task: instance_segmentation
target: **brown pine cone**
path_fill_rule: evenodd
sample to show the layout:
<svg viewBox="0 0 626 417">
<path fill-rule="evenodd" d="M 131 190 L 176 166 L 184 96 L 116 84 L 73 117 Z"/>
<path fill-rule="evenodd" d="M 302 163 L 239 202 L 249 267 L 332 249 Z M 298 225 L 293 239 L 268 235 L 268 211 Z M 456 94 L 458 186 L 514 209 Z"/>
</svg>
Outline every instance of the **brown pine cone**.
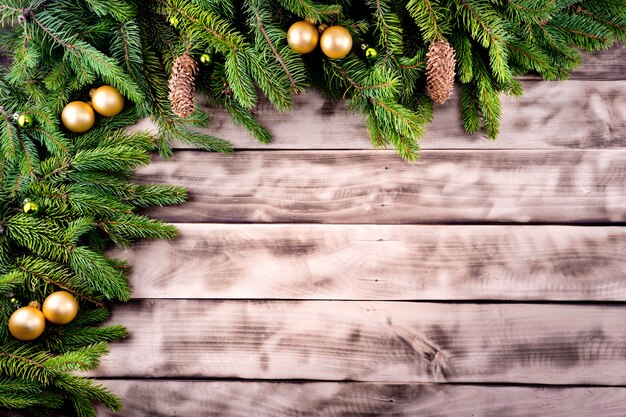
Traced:
<svg viewBox="0 0 626 417">
<path fill-rule="evenodd" d="M 173 65 L 172 74 L 169 83 L 169 99 L 173 110 L 176 115 L 183 118 L 189 117 L 193 112 L 195 108 L 195 77 L 198 72 L 198 65 L 187 51 L 184 54 L 177 58 Z"/>
<path fill-rule="evenodd" d="M 444 40 L 439 40 L 431 43 L 427 55 L 428 59 L 426 73 L 427 78 L 426 89 L 427 93 L 432 100 L 439 104 L 443 104 L 450 96 L 454 87 L 455 67 L 456 63 L 455 56 L 455 51 L 451 44 Z"/>
</svg>

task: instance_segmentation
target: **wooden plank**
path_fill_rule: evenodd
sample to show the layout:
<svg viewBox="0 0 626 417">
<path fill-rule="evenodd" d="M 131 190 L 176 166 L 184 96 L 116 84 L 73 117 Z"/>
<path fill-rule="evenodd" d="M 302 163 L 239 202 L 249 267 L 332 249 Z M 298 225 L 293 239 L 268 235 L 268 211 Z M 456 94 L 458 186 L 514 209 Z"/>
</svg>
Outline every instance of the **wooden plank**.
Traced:
<svg viewBox="0 0 626 417">
<path fill-rule="evenodd" d="M 460 119 L 457 88 L 450 101 L 436 109 L 434 120 L 427 127 L 425 136 L 419 144 L 424 149 L 541 149 L 564 148 L 626 148 L 626 135 L 620 134 L 626 127 L 626 81 L 573 81 L 551 82 L 523 81 L 525 94 L 520 98 L 503 97 L 503 113 L 500 137 L 495 141 L 488 140 L 481 134 L 468 135 L 463 129 Z M 363 118 L 349 113 L 344 102 L 336 104 L 325 100 L 314 90 L 295 98 L 294 107 L 288 114 L 277 112 L 269 102 L 264 101 L 253 111 L 259 120 L 274 135 L 271 144 L 260 144 L 241 127 L 233 124 L 230 115 L 222 108 L 204 107 L 213 120 L 210 126 L 202 131 L 227 139 L 238 149 L 372 149 Z M 149 121 L 145 120 L 136 128 L 153 129 Z M 189 146 L 178 144 L 176 148 L 185 149 Z"/>
<path fill-rule="evenodd" d="M 309 225 L 177 224 L 181 236 L 175 241 L 141 241 L 130 249 L 111 251 L 111 255 L 126 258 L 134 268 L 130 277 L 134 298 L 309 299 L 404 300 L 424 299 L 459 300 L 493 299 L 508 300 L 581 300 L 626 301 L 626 228 L 614 227 L 530 226 L 439 226 Z"/>
<path fill-rule="evenodd" d="M 626 135 L 620 134 L 626 130 L 626 81 L 579 81 L 547 82 L 523 81 L 525 94 L 520 98 L 503 97 L 503 112 L 501 132 L 497 141 L 491 141 L 480 134 L 468 135 L 461 126 L 458 104 L 458 87 L 448 103 L 436 108 L 434 120 L 427 126 L 425 138 L 419 143 L 423 149 L 539 149 L 564 148 L 626 148 Z M 259 120 L 272 134 L 274 138 L 270 144 L 260 144 L 239 126 L 234 126 L 228 113 L 224 109 L 205 107 L 213 119 L 212 124 L 204 131 L 231 141 L 237 149 L 370 149 L 369 135 L 361 115 L 352 115 L 347 111 L 345 101 L 335 104 L 325 100 L 314 90 L 304 95 L 296 97 L 293 110 L 288 115 L 276 111 L 269 102 L 262 102 L 254 111 Z M 151 128 L 146 122 L 139 127 Z"/>
<path fill-rule="evenodd" d="M 554 151 L 424 151 L 418 164 L 408 164 L 391 151 L 302 152 L 292 151 L 270 152 L 246 151 L 227 156 L 191 151 L 179 152 L 171 161 L 156 161 L 139 172 L 138 182 L 174 183 L 188 187 L 192 198 L 184 205 L 149 210 L 151 215 L 178 223 L 217 222 L 251 222 L 376 223 L 393 224 L 497 222 L 621 222 L 626 220 L 626 150 Z"/>
<path fill-rule="evenodd" d="M 594 385 L 626 385 L 626 325 L 626 306 L 612 306 L 524 304 L 475 304 L 329 301 L 265 301 L 143 300 L 114 308 L 112 321 L 128 326 L 131 338 L 123 343 L 112 344 L 112 352 L 91 375 L 98 377 L 146 377 L 276 379 L 303 379 L 335 381 L 405 382 L 524 383 Z"/>
<path fill-rule="evenodd" d="M 383 416 L 404 417 L 427 416 L 450 417 L 551 417 L 575 416 L 580 417 L 623 417 L 626 400 L 626 388 L 608 387 L 562 388 L 534 387 L 466 386 L 418 384 L 328 383 L 282 383 L 214 381 L 109 380 L 102 382 L 124 398 L 124 407 L 120 414 L 126 417 L 167 417 L 176 415 L 190 417 L 221 416 L 225 417 L 246 416 L 264 417 L 341 416 Z M 101 407 L 97 415 L 102 417 L 114 415 Z"/>
</svg>

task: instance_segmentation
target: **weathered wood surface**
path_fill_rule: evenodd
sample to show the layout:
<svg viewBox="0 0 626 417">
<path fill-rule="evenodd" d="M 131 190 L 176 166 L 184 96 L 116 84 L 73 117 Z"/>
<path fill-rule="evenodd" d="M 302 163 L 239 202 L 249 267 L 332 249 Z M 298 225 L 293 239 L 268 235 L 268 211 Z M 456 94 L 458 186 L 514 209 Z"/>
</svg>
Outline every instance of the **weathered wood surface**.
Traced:
<svg viewBox="0 0 626 417">
<path fill-rule="evenodd" d="M 351 416 L 436 417 L 623 417 L 626 400 L 626 388 L 602 387 L 569 388 L 558 387 L 502 387 L 411 384 L 337 383 L 288 383 L 205 381 L 110 380 L 102 382 L 123 397 L 132 400 L 126 402 L 120 414 L 125 417 L 168 417 L 173 416 L 196 417 L 218 416 L 229 417 L 275 417 L 279 416 L 290 417 L 321 416 L 330 417 Z M 104 417 L 114 415 L 101 408 L 99 414 Z"/>
<path fill-rule="evenodd" d="M 138 173 L 139 182 L 165 182 L 187 186 L 192 197 L 185 205 L 152 209 L 149 214 L 172 222 L 189 223 L 212 222 L 251 222 L 262 223 L 285 222 L 414 224 L 422 223 L 523 222 L 622 222 L 626 220 L 626 150 L 562 150 L 558 151 L 425 151 L 417 164 L 407 164 L 392 151 L 301 152 L 293 151 L 271 152 L 254 151 L 238 152 L 229 156 L 192 151 L 181 151 L 170 161 L 156 161 Z"/>
<path fill-rule="evenodd" d="M 129 251 L 114 252 L 130 260 L 135 268 L 131 280 L 137 300 L 115 308 L 111 322 L 125 324 L 132 334 L 128 342 L 112 344 L 112 353 L 93 374 L 125 399 L 124 416 L 311 416 L 315 415 L 474 416 L 558 416 L 623 417 L 626 401 L 626 304 L 573 304 L 554 301 L 626 301 L 626 228 L 614 226 L 466 225 L 470 223 L 606 223 L 626 221 L 626 47 L 586 57 L 586 63 L 568 82 L 540 82 L 526 76 L 522 99 L 504 98 L 502 134 L 496 142 L 462 132 L 456 98 L 438 110 L 421 145 L 425 150 L 418 165 L 405 164 L 391 151 L 373 152 L 361 117 L 348 115 L 343 102 L 333 106 L 314 93 L 297 97 L 294 112 L 279 115 L 265 102 L 254 111 L 276 137 L 271 145 L 259 145 L 221 109 L 206 109 L 216 119 L 208 131 L 233 142 L 237 149 L 251 149 L 229 156 L 182 151 L 171 161 L 159 161 L 139 173 L 139 182 L 171 182 L 189 187 L 192 201 L 184 205 L 153 210 L 148 213 L 180 224 L 181 238 L 174 242 L 143 242 Z M 548 387 L 465 385 L 467 384 L 617 385 L 621 387 Z M 502 300 L 500 303 L 467 303 L 474 300 Z M 512 303 L 508 300 L 540 300 L 536 303 Z M 465 225 L 417 225 L 425 223 L 460 223 Z M 442 300 L 417 303 L 406 300 Z"/>
<path fill-rule="evenodd" d="M 626 308 L 619 306 L 521 304 L 475 304 L 330 301 L 265 301 L 143 300 L 115 307 L 112 321 L 128 326 L 132 338 L 120 344 L 113 344 L 112 352 L 91 375 L 103 377 L 174 377 L 268 379 L 306 379 L 336 381 L 348 380 L 378 382 L 461 382 L 626 385 L 626 325 Z"/>
<path fill-rule="evenodd" d="M 503 97 L 503 113 L 500 137 L 495 141 L 488 140 L 481 134 L 468 135 L 462 127 L 458 105 L 458 88 L 446 105 L 436 107 L 434 120 L 427 127 L 425 136 L 419 144 L 424 149 L 534 149 L 567 148 L 626 148 L 626 94 L 620 93 L 626 89 L 626 81 L 579 81 L 545 82 L 523 81 L 525 94 L 520 98 Z M 347 113 L 345 101 L 335 104 L 325 100 L 316 91 L 295 97 L 293 109 L 286 115 L 275 110 L 269 102 L 264 101 L 253 111 L 259 120 L 273 135 L 271 144 L 260 144 L 241 127 L 233 124 L 230 115 L 222 108 L 207 108 L 206 112 L 212 116 L 212 124 L 202 131 L 227 139 L 238 149 L 372 149 L 362 116 Z M 145 121 L 137 127 L 151 129 L 150 124 Z"/>
<path fill-rule="evenodd" d="M 430 299 L 451 300 L 497 299 L 502 300 L 598 300 L 626 301 L 626 229 L 618 227 L 533 226 L 441 226 L 315 225 L 177 224 L 181 236 L 175 241 L 142 241 L 130 249 L 110 252 L 127 259 L 133 268 L 130 280 L 135 298 L 312 299 L 398 300 Z"/>
</svg>

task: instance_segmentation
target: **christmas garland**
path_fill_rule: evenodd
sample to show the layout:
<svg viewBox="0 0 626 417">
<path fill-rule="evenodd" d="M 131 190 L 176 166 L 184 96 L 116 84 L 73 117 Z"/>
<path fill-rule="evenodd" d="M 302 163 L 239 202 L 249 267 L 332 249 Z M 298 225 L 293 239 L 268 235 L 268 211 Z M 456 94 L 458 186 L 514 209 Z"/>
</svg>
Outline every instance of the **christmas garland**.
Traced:
<svg viewBox="0 0 626 417">
<path fill-rule="evenodd" d="M 130 300 L 131 293 L 126 279 L 130 268 L 123 260 L 107 258 L 103 251 L 112 245 L 128 246 L 137 238 L 175 238 L 175 228 L 136 213 L 147 207 L 182 203 L 186 197 L 186 190 L 172 185 L 135 185 L 131 180 L 135 168 L 150 163 L 150 152 L 157 148 L 166 156 L 172 151 L 168 143 L 175 138 L 207 150 L 230 151 L 228 143 L 189 129 L 208 120 L 200 114 L 183 121 L 176 117 L 167 104 L 167 79 L 160 48 L 146 41 L 158 25 L 166 25 L 163 16 L 139 13 L 138 3 L 111 0 L 106 2 L 76 1 L 13 1 L 0 3 L 0 21 L 5 29 L 0 35 L 0 50 L 6 51 L 12 65 L 0 70 L 0 409 L 22 409 L 33 415 L 46 415 L 52 411 L 64 415 L 95 416 L 95 403 L 102 403 L 113 411 L 120 410 L 121 401 L 94 380 L 78 376 L 74 372 L 94 369 L 108 350 L 107 342 L 124 338 L 127 332 L 121 325 L 98 326 L 108 318 L 107 302 Z M 148 115 L 158 128 L 157 136 L 144 132 L 129 133 L 123 129 Z"/>
<path fill-rule="evenodd" d="M 331 100 L 348 99 L 348 109 L 364 117 L 374 148 L 392 145 L 405 160 L 415 160 L 418 156 L 418 142 L 432 118 L 434 106 L 449 99 L 455 80 L 460 84 L 460 103 L 463 126 L 469 134 L 482 130 L 494 140 L 499 132 L 501 113 L 500 93 L 521 96 L 522 86 L 515 76 L 533 72 L 548 80 L 565 79 L 582 61 L 580 50 L 595 51 L 626 40 L 626 0 L 377 0 L 347 1 L 321 4 L 306 0 L 189 1 L 185 0 L 168 0 L 161 3 L 176 31 L 170 35 L 184 44 L 185 51 L 174 65 L 187 70 L 173 72 L 171 100 L 174 108 L 194 100 L 194 85 L 217 106 L 225 107 L 236 121 L 262 142 L 270 141 L 270 134 L 248 113 L 257 103 L 259 89 L 280 112 L 291 108 L 293 95 L 312 85 Z M 198 57 L 205 65 L 195 77 L 195 63 L 191 57 Z M 186 80 L 181 86 L 178 77 Z"/>
<path fill-rule="evenodd" d="M 532 71 L 547 79 L 563 79 L 582 61 L 579 49 L 594 51 L 626 39 L 626 0 L 434 0 L 341 2 L 325 4 L 304 0 L 247 1 L 165 0 L 154 2 L 123 0 L 5 0 L 0 6 L 0 48 L 11 60 L 0 73 L 0 409 L 24 409 L 36 416 L 60 409 L 80 416 L 95 416 L 94 403 L 103 403 L 112 410 L 119 410 L 121 401 L 95 382 L 71 373 L 95 368 L 109 341 L 121 339 L 127 334 L 121 326 L 98 326 L 107 319 L 107 301 L 127 301 L 131 296 L 126 279 L 130 267 L 120 260 L 108 258 L 104 252 L 110 245 L 129 246 L 136 238 L 174 238 L 174 228 L 137 213 L 138 209 L 184 202 L 185 190 L 169 185 L 135 185 L 131 180 L 135 168 L 149 163 L 151 150 L 170 157 L 174 139 L 208 151 L 230 152 L 229 143 L 193 129 L 210 121 L 195 105 L 196 92 L 204 94 L 213 105 L 223 107 L 259 141 L 268 142 L 271 134 L 253 117 L 253 109 L 261 93 L 282 112 L 290 108 L 293 97 L 312 85 L 333 101 L 347 97 L 351 111 L 363 114 L 375 148 L 391 145 L 408 161 L 418 157 L 418 141 L 432 116 L 434 104 L 448 100 L 455 82 L 459 82 L 462 121 L 468 133 L 483 129 L 489 138 L 497 135 L 501 111 L 499 93 L 521 94 L 521 86 L 514 76 Z M 157 126 L 157 134 L 123 130 L 146 116 Z"/>
</svg>

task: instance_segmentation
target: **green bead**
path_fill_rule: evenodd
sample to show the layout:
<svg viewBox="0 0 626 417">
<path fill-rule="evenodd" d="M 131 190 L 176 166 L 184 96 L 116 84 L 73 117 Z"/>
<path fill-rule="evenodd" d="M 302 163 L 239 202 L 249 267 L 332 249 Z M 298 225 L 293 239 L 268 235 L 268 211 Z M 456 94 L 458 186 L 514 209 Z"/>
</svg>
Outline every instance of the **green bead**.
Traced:
<svg viewBox="0 0 626 417">
<path fill-rule="evenodd" d="M 377 50 L 371 47 L 368 47 L 365 51 L 365 55 L 367 59 L 371 61 L 375 60 L 377 56 Z"/>
<path fill-rule="evenodd" d="M 202 54 L 200 58 L 200 62 L 204 65 L 208 65 L 212 62 L 212 58 L 210 54 L 205 53 L 203 54 Z"/>
<path fill-rule="evenodd" d="M 23 210 L 25 214 L 34 215 L 38 214 L 39 210 L 39 205 L 35 202 L 28 199 L 25 199 L 23 203 Z"/>
<path fill-rule="evenodd" d="M 33 124 L 33 119 L 30 115 L 23 113 L 18 116 L 17 121 L 18 125 L 22 128 L 30 128 Z"/>
<path fill-rule="evenodd" d="M 19 300 L 17 298 L 13 297 L 10 300 L 11 304 L 13 304 L 14 305 L 19 303 Z"/>
<path fill-rule="evenodd" d="M 177 27 L 177 26 L 179 23 L 179 21 L 177 17 L 173 16 L 171 17 L 170 17 L 169 21 L 172 26 Z"/>
</svg>

